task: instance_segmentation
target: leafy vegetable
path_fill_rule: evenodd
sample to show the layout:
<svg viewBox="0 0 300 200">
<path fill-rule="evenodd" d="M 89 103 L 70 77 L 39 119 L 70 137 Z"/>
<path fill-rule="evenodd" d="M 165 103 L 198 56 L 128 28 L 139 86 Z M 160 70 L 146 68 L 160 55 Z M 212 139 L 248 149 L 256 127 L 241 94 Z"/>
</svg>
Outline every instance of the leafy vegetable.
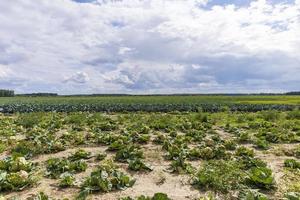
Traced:
<svg viewBox="0 0 300 200">
<path fill-rule="evenodd" d="M 0 161 L 0 191 L 19 191 L 24 189 L 27 187 L 32 186 L 35 182 L 36 184 L 37 179 L 34 172 L 35 166 L 32 162 L 27 161 L 24 157 L 8 157 Z"/>
<path fill-rule="evenodd" d="M 74 161 L 82 159 L 89 159 L 91 155 L 91 153 L 89 152 L 87 152 L 83 149 L 78 149 L 75 153 L 68 157 L 68 158 L 70 161 Z"/>
<path fill-rule="evenodd" d="M 211 161 L 205 162 L 198 172 L 196 174 L 194 181 L 194 185 L 199 188 L 211 189 L 217 191 L 226 193 L 230 190 L 237 189 L 239 189 L 242 183 L 244 182 L 245 178 L 245 174 L 240 168 L 239 164 L 237 162 L 220 160 L 218 161 L 213 160 Z"/>
<path fill-rule="evenodd" d="M 116 166 L 112 164 L 112 161 L 108 161 L 110 162 L 106 162 L 101 165 L 91 173 L 89 177 L 86 178 L 81 187 L 81 192 L 78 197 L 78 199 L 84 199 L 86 198 L 88 194 L 95 192 L 107 192 L 115 190 L 123 190 L 129 187 L 133 186 L 134 182 L 135 184 L 135 179 L 130 178 L 129 176 L 122 172 L 118 170 Z"/>
<path fill-rule="evenodd" d="M 123 162 L 127 162 L 127 160 L 131 160 L 139 158 L 143 158 L 143 153 L 137 146 L 131 145 L 130 145 L 122 147 L 120 150 L 117 151 L 115 158 L 116 161 Z"/>
<path fill-rule="evenodd" d="M 98 153 L 96 156 L 96 160 L 100 161 L 104 160 L 107 156 L 107 154 L 103 153 Z"/>
<path fill-rule="evenodd" d="M 74 185 L 75 179 L 74 175 L 70 173 L 66 172 L 60 175 L 59 186 L 62 187 L 69 187 Z"/>
<path fill-rule="evenodd" d="M 255 190 L 241 190 L 243 191 L 239 192 L 239 197 L 238 195 L 239 200 L 268 200 L 267 196 Z"/>
<path fill-rule="evenodd" d="M 171 200 L 168 196 L 167 194 L 161 193 L 155 193 L 153 197 L 149 197 L 142 195 L 135 198 L 127 197 L 121 198 L 118 200 Z"/>
<path fill-rule="evenodd" d="M 81 172 L 86 170 L 87 166 L 86 162 L 83 160 L 81 160 L 71 161 L 64 158 L 61 159 L 57 158 L 52 158 L 48 160 L 47 159 L 47 163 L 46 170 L 47 168 L 46 176 L 50 177 L 51 178 L 59 178 L 60 175 L 65 172 L 74 172 L 76 173 Z"/>
<path fill-rule="evenodd" d="M 129 160 L 129 164 L 128 167 L 130 170 L 137 171 L 141 171 L 145 170 L 148 171 L 152 171 L 152 167 L 148 164 L 144 163 L 144 161 L 139 158 L 135 158 L 137 159 Z"/>
<path fill-rule="evenodd" d="M 273 178 L 272 174 L 272 170 L 266 167 L 256 167 L 251 169 L 247 179 L 248 183 L 262 189 L 270 189 L 274 188 L 275 184 L 274 178 Z"/>
</svg>

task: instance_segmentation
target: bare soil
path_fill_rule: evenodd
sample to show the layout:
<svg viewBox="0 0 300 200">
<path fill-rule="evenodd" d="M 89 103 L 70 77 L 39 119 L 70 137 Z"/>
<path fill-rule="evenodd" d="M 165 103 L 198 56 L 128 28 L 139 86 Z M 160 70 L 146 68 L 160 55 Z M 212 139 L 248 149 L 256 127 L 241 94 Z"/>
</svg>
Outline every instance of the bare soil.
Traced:
<svg viewBox="0 0 300 200">
<path fill-rule="evenodd" d="M 145 173 L 134 173 L 126 170 L 127 166 L 128 165 L 120 164 L 121 170 L 131 174 L 136 180 L 134 186 L 123 191 L 119 191 L 107 193 L 101 193 L 90 195 L 88 199 L 103 200 L 116 200 L 121 197 L 129 196 L 133 197 L 141 195 L 147 195 L 151 196 L 155 193 L 160 192 L 168 194 L 169 197 L 175 200 L 199 199 L 205 193 L 194 188 L 190 183 L 190 179 L 187 175 L 173 174 L 169 173 L 168 169 L 170 162 L 163 160 L 164 153 L 160 146 L 150 143 L 143 146 L 144 153 L 146 162 L 153 166 L 153 171 Z M 53 198 L 59 199 L 68 198 L 73 200 L 80 191 L 79 187 L 60 189 L 58 186 L 58 180 L 49 179 L 42 176 L 43 172 L 41 170 L 41 178 L 36 186 L 20 192 L 7 193 L 3 194 L 5 198 L 10 198 L 16 196 L 22 199 L 25 199 L 39 192 L 44 192 Z M 273 170 L 275 179 L 277 183 L 283 183 L 278 185 L 278 187 L 285 187 L 283 180 L 285 174 L 283 166 L 284 160 L 288 158 L 296 158 L 283 155 L 275 155 L 272 150 L 279 148 L 290 148 L 290 145 L 280 144 L 272 146 L 270 151 L 261 151 L 254 148 L 248 144 L 244 145 L 250 148 L 253 148 L 257 157 L 268 163 L 269 167 Z M 77 150 L 79 147 L 65 150 L 58 153 L 41 155 L 31 159 L 33 162 L 37 162 L 42 169 L 44 169 L 45 161 L 51 158 L 59 158 L 66 157 Z M 79 185 L 93 170 L 99 163 L 95 158 L 90 158 L 88 161 L 88 169 L 82 173 L 76 174 L 76 179 Z M 82 146 L 81 148 L 92 153 L 92 155 L 96 155 L 96 153 L 105 151 L 107 147 L 103 146 L 90 147 Z M 219 127 L 215 127 L 216 132 L 224 139 L 227 140 L 232 138 L 231 134 L 226 132 Z M 198 169 L 201 165 L 201 161 L 194 161 L 190 163 Z M 4 158 L 9 152 L 5 152 L 0 155 L 0 158 Z M 108 153 L 108 158 L 113 158 L 114 153 Z"/>
</svg>

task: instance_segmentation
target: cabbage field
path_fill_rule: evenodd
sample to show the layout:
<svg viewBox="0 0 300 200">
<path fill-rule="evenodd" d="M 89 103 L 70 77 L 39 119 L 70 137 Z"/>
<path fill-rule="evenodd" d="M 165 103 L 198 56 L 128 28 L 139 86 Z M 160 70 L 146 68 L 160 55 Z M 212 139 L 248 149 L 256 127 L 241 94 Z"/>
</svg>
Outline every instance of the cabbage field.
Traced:
<svg viewBox="0 0 300 200">
<path fill-rule="evenodd" d="M 187 111 L 192 112 L 198 111 L 200 109 L 207 112 L 218 112 L 227 109 L 234 111 L 241 111 L 252 112 L 271 109 L 282 110 L 291 110 L 300 105 L 300 96 L 298 95 L 293 96 L 283 95 L 271 95 L 267 96 L 255 95 L 239 95 L 235 96 L 213 95 L 196 95 L 174 96 L 143 96 L 72 96 L 42 97 L 4 97 L 0 98 L 0 112 L 6 113 L 25 112 L 47 112 L 51 111 L 64 112 L 134 112 L 138 111 L 153 112 Z"/>
<path fill-rule="evenodd" d="M 229 199 L 238 200 L 300 200 L 300 122 L 299 97 L 272 96 L 268 97 L 237 97 L 233 100 L 229 97 L 198 97 L 192 96 L 186 97 L 176 96 L 173 101 L 169 97 L 148 97 L 152 100 L 141 97 L 76 97 L 60 97 L 26 98 L 20 97 L 0 99 L 2 111 L 0 115 L 0 198 L 13 200 L 24 199 L 39 200 L 56 199 L 140 200 L 225 200 Z M 113 105 L 120 109 L 108 108 L 104 105 Z M 59 107 L 64 105 L 69 107 Z"/>
</svg>

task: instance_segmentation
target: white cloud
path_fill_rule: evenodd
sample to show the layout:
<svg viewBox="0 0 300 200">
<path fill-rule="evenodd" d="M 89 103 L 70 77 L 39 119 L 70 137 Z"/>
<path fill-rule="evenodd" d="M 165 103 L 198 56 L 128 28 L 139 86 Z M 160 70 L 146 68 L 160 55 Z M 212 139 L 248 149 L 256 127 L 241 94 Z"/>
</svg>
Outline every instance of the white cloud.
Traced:
<svg viewBox="0 0 300 200">
<path fill-rule="evenodd" d="M 87 73 L 83 72 L 78 72 L 74 74 L 73 74 L 70 76 L 65 78 L 63 82 L 65 83 L 69 83 L 84 84 L 88 82 L 89 81 L 89 77 Z"/>
<path fill-rule="evenodd" d="M 210 92 L 259 91 L 263 89 L 274 91 L 296 90 L 300 83 L 298 79 L 300 75 L 300 2 L 296 0 L 294 4 L 276 3 L 272 4 L 264 0 L 253 1 L 249 6 L 238 7 L 233 5 L 206 7 L 208 0 L 176 0 L 172 1 L 158 0 L 124 0 L 120 1 L 102 0 L 91 3 L 79 3 L 69 0 L 40 0 L 38 4 L 35 0 L 16 0 L 12 1 L 0 1 L 0 80 L 0 87 L 7 87 L 7 80 L 15 80 L 18 84 L 9 85 L 19 92 L 50 91 L 62 93 L 101 92 L 128 92 L 132 93 L 151 92 Z M 9 73 L 9 78 L 2 78 Z"/>
<path fill-rule="evenodd" d="M 0 65 L 0 77 L 1 79 L 6 78 L 13 72 L 7 67 L 3 65 Z"/>
<path fill-rule="evenodd" d="M 125 54 L 130 52 L 133 50 L 131 48 L 125 47 L 120 47 L 118 53 L 120 55 L 125 55 Z"/>
</svg>

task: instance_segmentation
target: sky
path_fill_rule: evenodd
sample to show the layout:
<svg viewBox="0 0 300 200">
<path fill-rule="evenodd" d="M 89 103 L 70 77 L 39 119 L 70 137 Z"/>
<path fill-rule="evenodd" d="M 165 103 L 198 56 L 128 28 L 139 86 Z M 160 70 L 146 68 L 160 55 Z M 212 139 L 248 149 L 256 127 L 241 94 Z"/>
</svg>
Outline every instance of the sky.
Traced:
<svg viewBox="0 0 300 200">
<path fill-rule="evenodd" d="M 13 89 L 16 93 L 51 92 L 62 94 L 117 93 L 144 94 L 169 93 L 244 93 L 300 91 L 300 0 L 158 0 L 20 0 L 6 1 L 0 2 L 0 88 Z"/>
</svg>

